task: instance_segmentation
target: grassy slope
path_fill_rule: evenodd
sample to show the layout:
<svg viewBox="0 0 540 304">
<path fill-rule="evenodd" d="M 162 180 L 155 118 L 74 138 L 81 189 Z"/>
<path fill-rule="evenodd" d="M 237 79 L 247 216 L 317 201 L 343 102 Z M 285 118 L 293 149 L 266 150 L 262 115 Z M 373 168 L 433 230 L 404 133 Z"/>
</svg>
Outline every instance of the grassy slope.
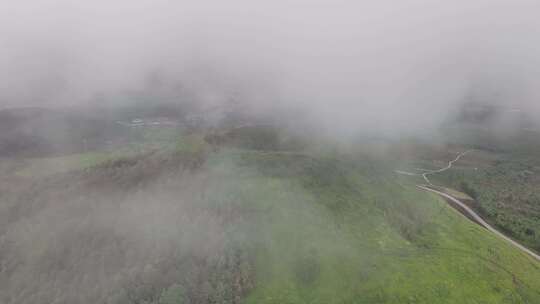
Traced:
<svg viewBox="0 0 540 304">
<path fill-rule="evenodd" d="M 334 160 L 285 155 L 247 153 L 240 162 L 251 167 L 256 166 L 261 174 L 248 175 L 243 179 L 224 179 L 233 193 L 247 199 L 259 209 L 266 210 L 258 221 L 257 286 L 246 299 L 247 303 L 481 303 L 535 303 L 540 301 L 540 265 L 462 217 L 435 196 L 421 193 L 411 186 L 399 186 L 397 181 L 372 167 L 348 163 L 342 164 Z"/>
<path fill-rule="evenodd" d="M 468 168 L 456 168 L 436 177 L 437 181 L 469 193 L 476 198 L 478 204 L 477 209 L 491 222 L 507 233 L 535 250 L 540 250 L 540 197 L 537 192 L 538 178 L 538 169 L 532 169 L 518 159 L 504 160 L 494 166 L 472 170 Z"/>
<path fill-rule="evenodd" d="M 435 149 L 431 147 L 419 147 L 417 153 L 410 155 L 408 161 L 401 167 L 406 171 L 411 171 L 415 168 L 440 168 L 445 166 L 447 161 L 456 156 L 448 152 L 462 151 L 474 148 L 474 152 L 461 159 L 451 170 L 429 177 L 435 184 L 453 188 L 466 193 L 476 199 L 470 205 L 490 223 L 533 250 L 540 251 L 540 195 L 537 190 L 540 182 L 540 141 L 537 133 L 524 130 L 515 130 L 513 134 L 500 135 L 496 131 L 472 125 L 463 125 L 458 127 L 450 127 L 444 130 L 445 139 L 452 144 L 442 149 Z"/>
<path fill-rule="evenodd" d="M 464 218 L 435 196 L 417 191 L 412 184 L 393 175 L 391 165 L 363 158 L 351 159 L 288 153 L 257 152 L 245 150 L 228 150 L 213 154 L 204 166 L 209 180 L 199 196 L 204 210 L 235 210 L 246 220 L 232 221 L 223 227 L 225 242 L 250 254 L 254 265 L 254 282 L 249 293 L 243 294 L 246 303 L 540 303 L 540 265 L 510 246 Z M 219 279 L 210 282 L 220 286 Z"/>
</svg>

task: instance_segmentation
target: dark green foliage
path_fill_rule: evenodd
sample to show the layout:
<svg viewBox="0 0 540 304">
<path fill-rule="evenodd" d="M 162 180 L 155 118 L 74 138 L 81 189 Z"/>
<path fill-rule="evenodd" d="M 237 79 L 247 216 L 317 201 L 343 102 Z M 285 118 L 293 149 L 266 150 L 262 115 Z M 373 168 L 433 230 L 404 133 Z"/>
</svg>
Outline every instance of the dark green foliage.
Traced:
<svg viewBox="0 0 540 304">
<path fill-rule="evenodd" d="M 393 201 L 382 202 L 380 207 L 382 208 L 385 216 L 391 227 L 397 231 L 403 238 L 419 246 L 429 246 L 429 244 L 425 243 L 423 239 L 424 235 L 429 232 L 429 220 L 426 216 L 425 212 L 414 207 L 414 204 L 409 201 L 403 200 L 391 200 Z"/>
<path fill-rule="evenodd" d="M 474 170 L 469 168 L 461 169 L 453 169 L 433 177 L 436 184 L 447 185 L 468 194 L 473 200 L 468 204 L 488 221 L 510 236 L 522 242 L 533 249 L 540 249 L 540 197 L 537 192 L 540 179 L 538 170 L 540 162 L 534 158 L 519 156 L 521 154 L 512 154 L 499 154 L 498 159 L 488 166 Z"/>
<path fill-rule="evenodd" d="M 461 181 L 459 187 L 460 190 L 470 196 L 471 198 L 476 199 L 478 198 L 477 192 L 476 191 L 470 184 L 465 181 Z"/>
<path fill-rule="evenodd" d="M 314 283 L 317 279 L 321 271 L 321 267 L 317 255 L 316 250 L 312 248 L 308 253 L 298 257 L 294 262 L 292 266 L 294 270 L 294 273 L 297 279 L 301 284 L 310 285 Z"/>
<path fill-rule="evenodd" d="M 155 304 L 186 303 L 192 304 L 215 303 L 239 303 L 239 298 L 254 286 L 251 248 L 231 239 L 230 235 L 223 233 L 236 221 L 249 221 L 248 214 L 234 212 L 228 201 L 222 203 L 222 209 L 230 212 L 219 211 L 206 201 L 202 194 L 208 182 L 203 176 L 204 153 L 156 153 L 111 161 L 85 170 L 56 175 L 34 181 L 23 188 L 1 193 L 0 218 L 9 220 L 0 222 L 0 249 L 2 265 L 0 295 L 4 303 L 141 303 Z M 66 287 L 62 293 L 53 292 L 55 286 Z M 44 275 L 38 278 L 29 278 L 35 272 Z M 25 280 L 18 280 L 16 276 L 23 276 Z M 19 267 L 25 263 L 30 267 Z"/>
<path fill-rule="evenodd" d="M 278 130 L 265 126 L 251 126 L 249 127 L 242 127 L 233 129 L 225 134 L 222 139 L 223 142 L 247 149 L 262 150 L 278 150 L 280 147 Z"/>
<path fill-rule="evenodd" d="M 301 151 L 307 147 L 307 141 L 300 136 L 290 134 L 275 127 L 268 125 L 255 125 L 251 126 L 245 126 L 233 128 L 222 133 L 218 133 L 208 134 L 205 138 L 206 141 L 211 144 L 217 146 L 227 146 L 260 151 L 265 151 L 269 152 L 274 151 Z"/>
<path fill-rule="evenodd" d="M 311 162 L 304 168 L 302 181 L 305 188 L 309 190 L 331 211 L 335 214 L 339 214 L 345 212 L 351 207 L 351 203 L 362 198 L 359 190 L 359 186 L 354 184 L 350 175 L 355 165 L 333 159 L 323 159 L 317 161 Z"/>
<path fill-rule="evenodd" d="M 352 173 L 355 167 L 354 163 L 350 161 L 339 160 L 332 158 L 318 158 L 304 154 L 288 153 L 246 153 L 242 158 L 242 165 L 256 167 L 260 173 L 270 176 L 282 178 L 293 177 L 299 180 L 304 188 L 312 193 L 317 198 L 317 202 L 322 204 L 335 214 L 342 214 L 349 208 L 351 203 L 362 198 L 359 189 L 359 185 L 355 184 L 352 179 Z"/>
</svg>

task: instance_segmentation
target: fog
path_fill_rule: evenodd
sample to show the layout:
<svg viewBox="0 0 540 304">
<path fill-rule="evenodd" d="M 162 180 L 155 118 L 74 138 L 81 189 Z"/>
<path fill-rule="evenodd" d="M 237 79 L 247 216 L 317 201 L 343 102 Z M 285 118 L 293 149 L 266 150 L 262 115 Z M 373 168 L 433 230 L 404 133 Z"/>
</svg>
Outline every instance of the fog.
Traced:
<svg viewBox="0 0 540 304">
<path fill-rule="evenodd" d="M 464 102 L 471 90 L 495 92 L 498 98 L 484 101 L 537 109 L 538 87 L 535 82 L 540 72 L 540 39 L 537 34 L 539 2 L 535 1 L 503 1 L 499 0 L 447 1 L 410 0 L 404 1 L 275 1 L 269 2 L 234 0 L 225 2 L 209 1 L 114 1 L 25 0 L 3 2 L 0 12 L 0 104 L 4 106 L 78 104 L 91 102 L 94 95 L 138 88 L 154 70 L 179 83 L 195 86 L 204 95 L 219 101 L 232 91 L 245 92 L 246 100 L 253 104 L 303 107 L 319 120 L 344 127 L 409 129 L 422 128 L 438 122 Z"/>
<path fill-rule="evenodd" d="M 247 258 L 237 253 L 246 249 L 243 243 L 241 248 L 238 243 L 250 241 L 251 221 L 235 207 L 233 202 L 211 209 L 205 195 L 229 186 L 218 177 L 204 170 L 188 171 L 179 159 L 158 157 L 149 163 L 148 159 L 128 168 L 120 166 L 104 166 L 101 170 L 54 177 L 42 182 L 26 185 L 27 195 L 13 190 L 19 186 L 7 184 L 3 179 L 0 197 L 0 214 L 2 218 L 0 246 L 2 257 L 0 297 L 3 303 L 156 303 L 163 289 L 180 283 L 190 294 L 191 303 L 208 303 L 208 298 L 217 297 L 218 293 L 213 287 L 201 286 L 211 284 L 224 277 L 230 284 L 222 286 L 228 293 L 220 297 L 229 299 L 238 294 L 251 282 L 242 282 L 232 286 L 234 274 L 237 280 L 248 280 L 236 274 L 242 272 L 244 277 L 252 275 L 238 270 L 236 264 Z M 210 278 L 214 267 L 219 269 L 219 278 Z M 232 226 L 236 228 L 233 235 L 237 243 L 230 242 Z M 158 303 L 171 303 L 162 299 Z"/>
<path fill-rule="evenodd" d="M 142 148 L 145 129 L 132 128 L 133 117 L 111 115 L 103 120 L 79 116 L 45 115 L 31 111 L 27 114 L 0 117 L 0 303 L 181 303 L 167 300 L 178 292 L 185 303 L 238 303 L 263 277 L 282 270 L 308 286 L 321 272 L 316 256 L 356 257 L 358 251 L 340 230 L 353 203 L 367 210 L 357 222 L 372 216 L 413 245 L 415 233 L 430 224 L 428 209 L 415 208 L 416 197 L 402 197 L 399 191 L 386 195 L 395 180 L 381 174 L 393 174 L 394 156 L 417 144 L 374 141 L 360 152 L 342 142 L 307 139 L 292 132 L 282 140 L 280 130 L 213 130 L 201 135 L 187 123 L 165 120 L 154 135 L 160 147 Z M 503 106 L 506 110 L 487 126 L 500 138 L 512 133 L 516 111 L 540 118 L 540 42 L 537 0 L 430 0 L 370 1 L 318 0 L 230 1 L 115 0 L 0 0 L 0 108 L 31 107 L 99 106 L 129 102 L 130 95 L 164 85 L 162 92 L 175 102 L 218 105 L 237 98 L 244 107 L 289 118 L 304 114 L 311 125 L 326 127 L 330 135 L 361 132 L 402 136 L 435 130 L 462 110 L 462 106 L 471 102 Z M 339 162 L 319 155 L 343 153 L 346 160 L 354 153 L 362 154 L 362 161 Z M 282 268 L 259 272 L 263 259 L 272 258 L 284 261 Z M 136 152 L 119 157 L 110 151 L 134 143 Z M 353 165 L 361 164 L 362 180 L 349 181 Z M 215 154 L 221 145 L 234 150 Z M 51 157 L 51 163 L 40 163 L 38 157 Z M 175 131 L 169 142 L 160 139 Z M 314 152 L 301 150 L 312 143 Z"/>
</svg>

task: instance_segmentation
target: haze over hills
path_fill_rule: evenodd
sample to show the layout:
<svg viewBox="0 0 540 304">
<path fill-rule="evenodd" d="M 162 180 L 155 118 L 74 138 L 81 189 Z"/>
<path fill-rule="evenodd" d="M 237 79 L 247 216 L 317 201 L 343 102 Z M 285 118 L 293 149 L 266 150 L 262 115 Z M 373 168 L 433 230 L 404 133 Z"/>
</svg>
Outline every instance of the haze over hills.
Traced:
<svg viewBox="0 0 540 304">
<path fill-rule="evenodd" d="M 341 130 L 349 128 L 417 132 L 427 127 L 432 127 L 457 111 L 468 95 L 480 96 L 484 102 L 500 102 L 538 114 L 538 94 L 535 82 L 540 70 L 538 57 L 537 16 L 533 13 L 538 6 L 534 1 L 520 0 L 514 2 L 478 0 L 447 3 L 443 1 L 411 0 L 398 4 L 388 1 L 358 3 L 343 1 L 334 5 L 325 0 L 260 3 L 238 0 L 225 4 L 185 1 L 180 2 L 137 0 L 129 5 L 123 0 L 75 4 L 69 0 L 35 3 L 28 0 L 6 5 L 2 13 L 2 43 L 7 46 L 0 59 L 5 67 L 2 71 L 0 105 L 23 106 L 80 105 L 100 96 L 117 96 L 118 92 L 135 91 L 170 83 L 172 92 L 181 87 L 188 99 L 206 103 L 228 100 L 232 91 L 242 95 L 247 103 L 258 107 L 277 104 L 302 108 L 313 113 L 319 124 L 325 123 Z"/>
<path fill-rule="evenodd" d="M 429 142 L 424 139 L 366 138 L 362 136 L 353 141 L 329 137 L 308 128 L 292 130 L 288 126 L 223 121 L 216 126 L 166 125 L 109 126 L 125 128 L 116 145 L 107 147 L 89 147 L 87 151 L 68 150 L 52 155 L 35 153 L 30 157 L 1 158 L 0 216 L 4 219 L 0 227 L 2 260 L 0 296 L 5 303 L 34 303 L 38 301 L 65 303 L 290 303 L 352 301 L 398 303 L 412 299 L 419 303 L 454 303 L 471 299 L 496 303 L 533 303 L 539 299 L 540 267 L 537 261 L 463 216 L 442 200 L 416 189 L 417 179 L 394 174 L 396 167 L 437 166 L 467 148 L 469 144 Z M 488 175 L 499 158 L 493 151 L 477 149 L 455 165 L 456 172 L 433 178 L 433 182 L 468 193 L 485 218 L 506 229 L 536 249 L 539 231 L 535 217 L 516 212 L 512 207 L 491 209 L 490 186 L 477 183 L 488 180 L 470 169 L 476 166 Z M 31 115 L 59 115 L 49 110 L 26 109 L 9 113 Z M 512 226 L 513 221 L 503 222 L 501 215 L 511 218 L 519 215 L 526 226 Z M 516 196 L 516 206 L 526 206 Z M 528 201 L 530 208 L 537 208 L 534 201 Z M 146 119 L 143 110 L 135 116 Z M 489 210 L 497 210 L 498 216 L 493 216 Z"/>
<path fill-rule="evenodd" d="M 333 1 L 322 0 L 232 1 L 104 0 L 86 1 L 58 0 L 18 1 L 0 5 L 0 286 L 0 304 L 56 303 L 158 304 L 445 303 L 540 303 L 540 112 L 537 80 L 540 73 L 539 4 L 534 1 L 475 0 Z"/>
</svg>

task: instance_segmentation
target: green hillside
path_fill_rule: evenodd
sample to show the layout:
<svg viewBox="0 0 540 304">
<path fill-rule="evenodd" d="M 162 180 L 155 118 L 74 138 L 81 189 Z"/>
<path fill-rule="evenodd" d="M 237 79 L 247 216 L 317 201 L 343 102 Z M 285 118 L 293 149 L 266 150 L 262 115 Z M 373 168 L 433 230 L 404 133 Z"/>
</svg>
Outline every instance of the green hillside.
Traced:
<svg viewBox="0 0 540 304">
<path fill-rule="evenodd" d="M 268 195 L 267 209 L 274 211 L 263 215 L 266 220 L 259 222 L 266 236 L 257 265 L 257 285 L 247 298 L 247 303 L 483 303 L 533 303 L 539 300 L 540 269 L 538 264 L 468 221 L 436 197 L 419 192 L 410 185 L 400 185 L 399 181 L 371 162 L 356 160 L 343 161 L 323 159 L 302 158 L 279 155 L 250 155 L 249 159 L 257 166 L 263 164 L 263 175 L 249 180 L 263 189 L 272 184 L 277 195 Z M 298 198 L 297 191 L 302 191 L 306 197 Z M 255 200 L 263 204 L 265 199 Z"/>
<path fill-rule="evenodd" d="M 242 146 L 213 148 L 194 136 L 183 138 L 174 150 L 164 149 L 131 156 L 109 158 L 95 165 L 81 164 L 81 168 L 30 179 L 24 190 L 10 189 L 0 192 L 2 218 L 10 218 L 0 225 L 3 270 L 0 279 L 0 297 L 4 303 L 35 303 L 40 301 L 60 303 L 422 303 L 540 303 L 540 264 L 466 219 L 437 197 L 417 190 L 411 180 L 393 174 L 394 162 L 355 152 L 324 152 L 320 149 L 283 150 L 279 144 L 265 143 L 266 150 L 249 150 Z M 65 292 L 58 294 L 59 285 Z"/>
</svg>

